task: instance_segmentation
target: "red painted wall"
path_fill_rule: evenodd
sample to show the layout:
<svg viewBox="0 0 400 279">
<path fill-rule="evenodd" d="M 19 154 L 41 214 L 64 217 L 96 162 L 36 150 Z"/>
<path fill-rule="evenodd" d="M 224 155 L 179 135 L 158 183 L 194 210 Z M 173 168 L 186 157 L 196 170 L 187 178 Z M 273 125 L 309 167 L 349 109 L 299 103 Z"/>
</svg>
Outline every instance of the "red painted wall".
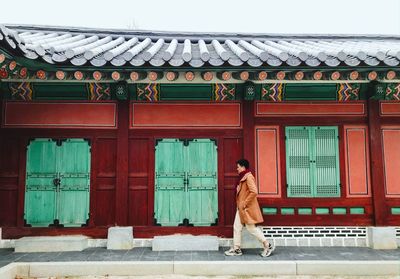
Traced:
<svg viewBox="0 0 400 279">
<path fill-rule="evenodd" d="M 278 180 L 277 195 L 260 195 L 259 201 L 262 207 L 340 207 L 363 206 L 367 213 L 362 215 L 343 216 L 321 215 L 299 216 L 267 215 L 265 225 L 370 225 L 374 223 L 373 197 L 367 196 L 348 199 L 349 176 L 346 172 L 346 159 L 344 155 L 348 146 L 343 136 L 339 141 L 342 190 L 342 197 L 334 199 L 321 198 L 316 199 L 286 198 L 285 148 L 283 131 L 286 125 L 337 125 L 342 136 L 346 128 L 357 126 L 367 127 L 369 122 L 366 113 L 366 103 L 356 105 L 356 114 L 327 114 L 324 118 L 318 117 L 262 114 L 257 115 L 256 106 L 253 102 L 241 102 L 240 125 L 235 128 L 218 128 L 213 126 L 194 129 L 170 128 L 161 129 L 145 127 L 138 129 L 132 129 L 130 119 L 131 104 L 127 102 L 119 102 L 117 113 L 117 129 L 101 129 L 93 127 L 70 129 L 53 128 L 49 129 L 13 128 L 0 128 L 0 226 L 4 227 L 3 237 L 18 237 L 24 235 L 34 235 L 77 234 L 82 233 L 96 237 L 106 237 L 107 227 L 115 225 L 134 225 L 135 237 L 147 237 L 157 234 L 168 234 L 178 232 L 186 232 L 198 234 L 209 233 L 224 236 L 231 236 L 235 207 L 236 160 L 245 156 L 250 160 L 252 172 L 256 169 L 257 164 L 265 164 L 265 158 L 260 161 L 255 150 L 258 142 L 255 127 L 274 128 L 275 137 L 268 137 L 268 144 L 258 146 L 262 152 L 270 152 L 276 150 L 278 157 L 272 162 L 267 162 L 266 167 L 275 163 L 276 177 L 260 180 L 261 190 L 267 192 Z M 89 226 L 85 228 L 25 228 L 23 222 L 23 205 L 25 181 L 25 153 L 28 140 L 37 137 L 67 138 L 71 137 L 90 138 L 92 145 L 91 198 L 90 205 L 91 216 Z M 218 148 L 218 174 L 219 222 L 218 226 L 205 228 L 166 228 L 153 226 L 154 170 L 154 146 L 156 138 L 212 138 L 217 140 Z M 400 204 L 399 199 L 383 200 L 386 212 L 390 206 Z M 400 220 L 392 216 L 382 223 L 400 224 Z M 392 117 L 381 121 L 387 124 L 391 124 L 399 119 Z M 361 162 L 353 161 L 349 165 L 359 166 Z M 360 176 L 349 174 L 359 182 Z M 369 138 L 371 134 L 370 128 L 365 132 Z M 356 190 L 361 192 L 364 188 L 356 186 Z M 353 148 L 358 141 L 354 140 L 352 144 Z"/>
</svg>

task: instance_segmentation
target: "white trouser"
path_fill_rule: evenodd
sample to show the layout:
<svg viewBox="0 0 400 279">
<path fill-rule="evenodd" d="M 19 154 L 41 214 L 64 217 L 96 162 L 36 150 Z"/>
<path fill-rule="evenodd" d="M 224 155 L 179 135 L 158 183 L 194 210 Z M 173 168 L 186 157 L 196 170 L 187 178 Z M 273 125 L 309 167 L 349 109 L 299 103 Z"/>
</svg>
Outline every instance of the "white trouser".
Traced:
<svg viewBox="0 0 400 279">
<path fill-rule="evenodd" d="M 241 244 L 241 233 L 244 226 L 241 222 L 238 210 L 236 210 L 235 218 L 233 228 L 234 231 L 233 242 L 235 248 L 240 248 Z M 255 224 L 245 224 L 246 229 L 262 243 L 263 243 L 267 240 L 266 239 L 262 232 L 259 228 L 257 228 Z"/>
</svg>

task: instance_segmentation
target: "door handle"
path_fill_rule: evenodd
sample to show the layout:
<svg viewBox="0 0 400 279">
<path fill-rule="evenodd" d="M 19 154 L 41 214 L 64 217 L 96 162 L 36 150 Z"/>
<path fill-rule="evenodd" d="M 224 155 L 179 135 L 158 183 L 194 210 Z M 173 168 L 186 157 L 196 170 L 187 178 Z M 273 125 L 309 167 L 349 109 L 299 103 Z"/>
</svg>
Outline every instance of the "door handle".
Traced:
<svg viewBox="0 0 400 279">
<path fill-rule="evenodd" d="M 58 178 L 54 178 L 56 179 L 53 179 L 53 184 L 56 186 L 60 186 L 61 182 L 62 181 Z"/>
</svg>

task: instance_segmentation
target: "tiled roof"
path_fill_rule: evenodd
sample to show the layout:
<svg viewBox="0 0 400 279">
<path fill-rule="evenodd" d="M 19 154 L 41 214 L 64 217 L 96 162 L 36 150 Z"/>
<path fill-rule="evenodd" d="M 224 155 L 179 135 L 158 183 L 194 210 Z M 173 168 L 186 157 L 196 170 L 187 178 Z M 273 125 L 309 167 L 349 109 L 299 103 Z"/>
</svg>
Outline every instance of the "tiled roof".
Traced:
<svg viewBox="0 0 400 279">
<path fill-rule="evenodd" d="M 306 66 L 311 67 L 326 66 L 330 67 L 345 66 L 398 66 L 400 62 L 400 37 L 394 36 L 357 36 L 335 35 L 274 35 L 252 34 L 231 34 L 177 33 L 121 30 L 108 30 L 67 27 L 0 25 L 0 47 L 5 47 L 18 54 L 31 59 L 41 60 L 53 64 L 92 65 L 98 67 L 109 65 L 117 67 L 124 66 L 139 66 L 150 65 L 155 67 L 164 66 L 170 66 L 174 67 L 185 66 L 193 67 L 234 66 L 254 67 L 267 66 Z"/>
</svg>

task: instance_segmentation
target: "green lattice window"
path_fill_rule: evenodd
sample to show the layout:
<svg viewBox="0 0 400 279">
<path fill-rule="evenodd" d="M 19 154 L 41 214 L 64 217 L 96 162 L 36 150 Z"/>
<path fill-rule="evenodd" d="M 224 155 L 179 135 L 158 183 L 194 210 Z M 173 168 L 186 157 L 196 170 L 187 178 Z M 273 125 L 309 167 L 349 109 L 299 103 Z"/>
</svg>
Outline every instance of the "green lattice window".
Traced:
<svg viewBox="0 0 400 279">
<path fill-rule="evenodd" d="M 340 186 L 338 140 L 338 128 L 335 126 L 290 126 L 285 129 L 286 149 L 287 197 L 340 197 Z"/>
</svg>

